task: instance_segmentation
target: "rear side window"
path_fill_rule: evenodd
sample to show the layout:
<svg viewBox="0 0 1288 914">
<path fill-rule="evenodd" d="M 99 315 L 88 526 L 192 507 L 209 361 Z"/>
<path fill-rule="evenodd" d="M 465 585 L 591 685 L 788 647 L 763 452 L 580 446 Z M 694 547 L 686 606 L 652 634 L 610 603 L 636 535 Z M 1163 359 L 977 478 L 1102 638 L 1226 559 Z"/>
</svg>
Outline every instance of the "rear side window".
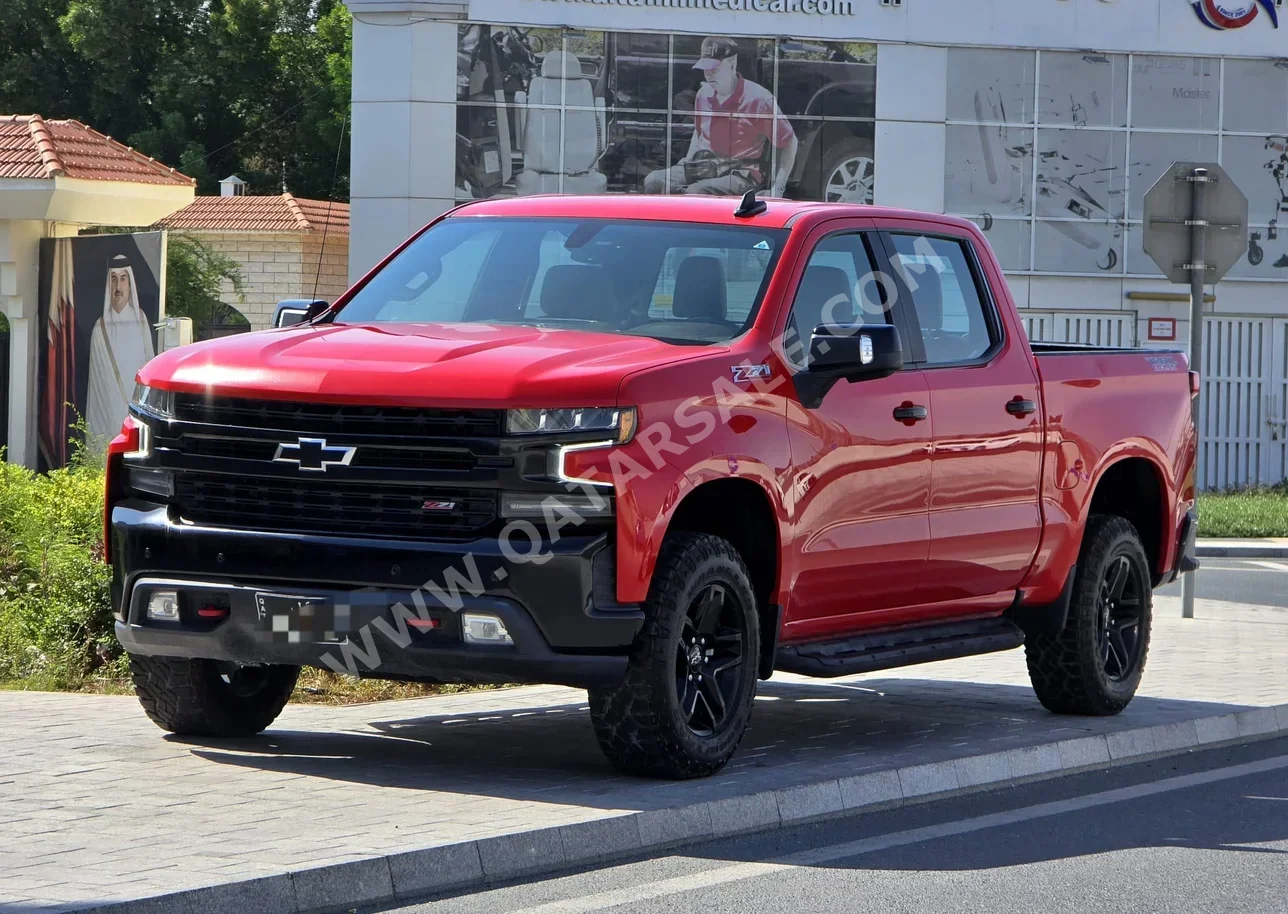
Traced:
<svg viewBox="0 0 1288 914">
<path fill-rule="evenodd" d="M 976 360 L 985 355 L 995 341 L 963 241 L 918 235 L 892 234 L 893 250 L 892 263 L 911 291 L 916 320 L 921 332 L 927 365 L 949 364 Z"/>
</svg>

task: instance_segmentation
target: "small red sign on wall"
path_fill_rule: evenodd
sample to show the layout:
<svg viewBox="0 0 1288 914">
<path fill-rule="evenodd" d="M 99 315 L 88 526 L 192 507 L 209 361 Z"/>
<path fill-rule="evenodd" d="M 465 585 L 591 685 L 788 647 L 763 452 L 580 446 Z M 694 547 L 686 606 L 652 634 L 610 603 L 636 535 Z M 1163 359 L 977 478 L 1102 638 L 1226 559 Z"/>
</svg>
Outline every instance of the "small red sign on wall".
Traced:
<svg viewBox="0 0 1288 914">
<path fill-rule="evenodd" d="M 1174 341 L 1176 337 L 1176 320 L 1172 318 L 1150 318 L 1148 324 L 1148 339 L 1160 341 Z"/>
</svg>

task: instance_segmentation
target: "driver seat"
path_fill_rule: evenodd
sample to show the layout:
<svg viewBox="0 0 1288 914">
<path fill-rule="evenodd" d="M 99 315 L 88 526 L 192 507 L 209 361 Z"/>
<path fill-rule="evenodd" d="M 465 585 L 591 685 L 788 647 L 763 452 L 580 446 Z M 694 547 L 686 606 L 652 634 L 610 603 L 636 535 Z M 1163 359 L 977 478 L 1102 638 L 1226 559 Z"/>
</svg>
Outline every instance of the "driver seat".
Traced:
<svg viewBox="0 0 1288 914">
<path fill-rule="evenodd" d="M 531 79 L 525 102 L 522 93 L 516 93 L 522 124 L 519 129 L 524 155 L 524 170 L 515 177 L 516 192 L 521 195 L 558 193 L 573 194 L 600 194 L 606 190 L 607 177 L 595 168 L 606 146 L 604 100 L 595 96 L 591 81 L 583 76 L 581 60 L 576 54 L 556 49 L 547 53 L 542 61 L 540 75 Z"/>
</svg>

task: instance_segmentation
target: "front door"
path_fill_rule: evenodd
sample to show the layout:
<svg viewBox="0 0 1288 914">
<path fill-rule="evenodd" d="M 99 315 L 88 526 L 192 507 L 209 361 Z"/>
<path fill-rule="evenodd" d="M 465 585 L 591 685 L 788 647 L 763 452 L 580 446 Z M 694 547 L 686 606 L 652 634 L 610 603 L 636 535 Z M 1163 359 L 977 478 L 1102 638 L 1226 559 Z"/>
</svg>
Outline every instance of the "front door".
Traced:
<svg viewBox="0 0 1288 914">
<path fill-rule="evenodd" d="M 883 235 L 894 273 L 903 283 L 903 294 L 911 295 L 919 360 L 930 391 L 930 412 L 934 442 L 929 519 L 931 538 L 923 600 L 933 603 L 957 602 L 963 615 L 986 607 L 977 600 L 1016 590 L 1035 556 L 1041 533 L 1039 502 L 1042 434 L 1039 381 L 1028 351 L 1016 328 L 1009 335 L 969 239 L 900 231 Z"/>
<path fill-rule="evenodd" d="M 912 367 L 884 378 L 857 382 L 837 381 L 817 408 L 807 408 L 795 399 L 788 398 L 789 441 L 796 475 L 792 484 L 793 537 L 788 549 L 791 589 L 785 632 L 792 639 L 837 634 L 850 629 L 902 622 L 901 609 L 916 601 L 929 548 L 930 422 L 916 417 L 928 410 L 928 385 L 920 370 Z M 802 368 L 813 328 L 821 324 L 890 323 L 899 320 L 872 279 L 878 269 L 880 241 L 877 235 L 851 230 L 820 234 L 802 272 L 783 338 L 788 362 Z"/>
</svg>

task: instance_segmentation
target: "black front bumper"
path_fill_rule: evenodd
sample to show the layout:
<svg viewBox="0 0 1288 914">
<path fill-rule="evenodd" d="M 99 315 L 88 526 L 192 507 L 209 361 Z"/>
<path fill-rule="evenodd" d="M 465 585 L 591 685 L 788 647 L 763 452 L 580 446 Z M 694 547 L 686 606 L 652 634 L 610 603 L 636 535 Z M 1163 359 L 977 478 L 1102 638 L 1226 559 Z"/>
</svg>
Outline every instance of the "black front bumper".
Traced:
<svg viewBox="0 0 1288 914">
<path fill-rule="evenodd" d="M 541 546 L 541 561 L 520 561 L 507 557 L 497 539 L 455 543 L 284 534 L 198 527 L 173 521 L 164 507 L 135 499 L 117 503 L 112 512 L 113 597 L 118 640 L 131 653 L 315 666 L 349 671 L 366 677 L 445 682 L 538 682 L 582 686 L 611 685 L 622 678 L 629 648 L 644 619 L 639 607 L 616 604 L 614 552 L 606 534 L 567 537 Z M 256 602 L 258 593 L 297 596 L 345 610 L 345 625 L 330 636 L 292 640 L 289 632 L 274 632 Z M 501 618 L 514 643 L 506 646 L 468 644 L 462 639 L 461 616 L 472 611 Z M 147 601 L 154 590 L 178 590 L 184 610 L 179 622 L 148 620 Z M 221 618 L 197 618 L 195 605 L 211 599 L 228 611 Z M 414 618 L 437 620 L 432 630 L 407 625 Z M 514 545 L 522 553 L 529 546 L 520 535 Z"/>
</svg>

